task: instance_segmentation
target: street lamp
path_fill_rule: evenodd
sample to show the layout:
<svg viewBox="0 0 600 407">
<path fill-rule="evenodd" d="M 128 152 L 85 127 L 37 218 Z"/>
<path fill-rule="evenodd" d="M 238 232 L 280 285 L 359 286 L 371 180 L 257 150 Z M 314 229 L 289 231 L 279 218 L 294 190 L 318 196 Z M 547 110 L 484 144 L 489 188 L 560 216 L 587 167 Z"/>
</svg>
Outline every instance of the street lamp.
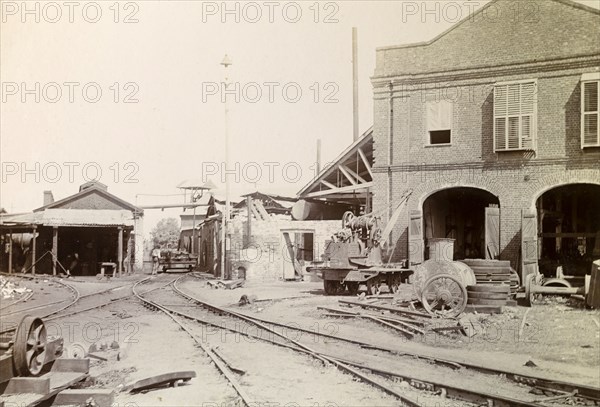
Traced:
<svg viewBox="0 0 600 407">
<path fill-rule="evenodd" d="M 227 172 L 230 166 L 229 158 L 229 125 L 228 120 L 229 110 L 227 100 L 227 91 L 225 93 L 224 97 L 225 121 L 225 180 L 226 194 L 225 212 L 222 224 L 221 236 L 222 240 L 221 253 L 221 279 L 224 280 L 226 276 L 226 269 L 227 261 L 226 263 L 227 243 L 226 241 L 227 237 L 227 229 L 230 219 L 230 193 L 229 182 L 227 176 Z M 224 68 L 225 73 L 224 86 L 226 91 L 228 87 L 229 83 L 228 74 L 228 67 L 232 65 L 232 62 L 226 53 L 221 63 Z"/>
</svg>

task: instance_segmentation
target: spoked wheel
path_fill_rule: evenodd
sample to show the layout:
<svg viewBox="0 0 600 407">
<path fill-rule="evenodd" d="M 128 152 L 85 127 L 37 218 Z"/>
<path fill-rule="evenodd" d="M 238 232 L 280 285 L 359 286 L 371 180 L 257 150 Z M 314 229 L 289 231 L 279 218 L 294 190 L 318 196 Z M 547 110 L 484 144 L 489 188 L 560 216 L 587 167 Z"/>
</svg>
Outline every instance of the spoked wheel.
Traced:
<svg viewBox="0 0 600 407">
<path fill-rule="evenodd" d="M 349 224 L 351 222 L 355 219 L 356 216 L 355 216 L 353 212 L 349 211 L 345 212 L 342 218 L 342 228 L 346 228 Z"/>
<path fill-rule="evenodd" d="M 21 321 L 16 331 L 13 349 L 13 359 L 15 370 L 19 376 L 33 376 L 37 375 L 42 371 L 46 358 L 47 333 L 42 319 L 27 315 Z"/>
<path fill-rule="evenodd" d="M 346 284 L 346 288 L 347 288 L 350 294 L 354 296 L 357 295 L 359 288 L 359 283 L 357 282 L 347 282 Z"/>
<path fill-rule="evenodd" d="M 463 284 L 455 277 L 448 274 L 440 274 L 432 277 L 427 280 L 424 285 L 421 302 L 427 312 L 433 315 L 450 318 L 455 317 L 464 311 L 467 304 L 467 291 Z"/>
</svg>

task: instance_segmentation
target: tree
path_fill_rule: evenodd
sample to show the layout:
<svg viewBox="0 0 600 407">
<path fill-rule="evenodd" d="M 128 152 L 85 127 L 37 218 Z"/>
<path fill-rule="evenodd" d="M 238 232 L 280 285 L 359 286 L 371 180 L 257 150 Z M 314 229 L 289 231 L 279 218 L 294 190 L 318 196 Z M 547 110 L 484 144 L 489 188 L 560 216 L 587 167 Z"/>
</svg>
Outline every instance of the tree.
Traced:
<svg viewBox="0 0 600 407">
<path fill-rule="evenodd" d="M 166 218 L 159 221 L 157 225 L 155 226 L 151 232 L 152 242 L 161 249 L 176 248 L 179 240 L 180 230 L 177 219 L 173 218 Z"/>
</svg>

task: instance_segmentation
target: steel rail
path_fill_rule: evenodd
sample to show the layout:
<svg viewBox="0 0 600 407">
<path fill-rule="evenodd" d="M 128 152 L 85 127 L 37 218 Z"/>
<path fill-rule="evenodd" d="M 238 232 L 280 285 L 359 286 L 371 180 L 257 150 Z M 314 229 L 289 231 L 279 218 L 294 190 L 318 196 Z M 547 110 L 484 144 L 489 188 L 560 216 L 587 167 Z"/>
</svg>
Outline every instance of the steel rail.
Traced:
<svg viewBox="0 0 600 407">
<path fill-rule="evenodd" d="M 228 328 L 186 313 L 168 308 L 162 305 L 158 304 L 163 308 L 168 310 L 172 314 L 178 315 L 205 325 L 227 330 L 238 333 L 242 335 L 265 341 L 273 344 L 291 349 L 313 357 L 324 363 L 332 364 L 341 370 L 349 373 L 366 383 L 381 390 L 386 393 L 393 396 L 399 400 L 405 405 L 411 407 L 424 407 L 423 405 L 408 397 L 381 383 L 370 378 L 353 367 L 345 364 L 345 363 L 327 355 L 322 354 L 312 349 L 301 343 L 288 338 L 284 335 L 277 332 L 261 324 L 257 324 L 256 321 L 247 321 L 274 335 L 294 344 L 295 346 L 289 345 L 272 340 L 265 339 L 264 337 L 252 335 L 232 328 Z M 188 298 L 186 294 L 182 292 L 176 287 L 176 282 L 186 276 L 181 276 L 174 282 L 173 287 L 174 291 L 183 297 L 198 302 L 192 298 Z M 229 310 L 223 313 L 230 314 Z M 240 315 L 235 317 L 240 319 Z"/>
<path fill-rule="evenodd" d="M 181 322 L 176 317 L 172 311 L 151 300 L 145 298 L 142 296 L 150 291 L 141 294 L 136 291 L 137 285 L 142 282 L 137 282 L 132 288 L 133 294 L 141 301 L 145 304 L 156 308 L 163 312 L 184 330 L 194 341 L 210 358 L 217 368 L 232 386 L 240 398 L 247 407 L 251 407 L 253 403 L 248 395 L 241 386 L 237 379 L 230 373 L 227 367 L 221 359 L 214 353 L 210 347 L 204 345 L 204 343 Z"/>
<path fill-rule="evenodd" d="M 561 392 L 576 392 L 579 397 L 595 401 L 600 400 L 600 388 L 538 377 L 521 374 L 504 370 L 490 368 L 465 362 L 437 358 L 412 352 L 405 352 L 383 347 L 374 346 L 360 341 L 334 335 L 317 332 L 306 329 L 266 320 L 216 306 L 182 292 L 178 290 L 183 296 L 217 313 L 234 315 L 244 320 L 261 324 L 269 324 L 308 333 L 326 338 L 339 340 L 358 345 L 364 348 L 376 350 L 399 355 L 404 355 L 432 361 L 439 364 L 444 364 L 455 368 L 461 367 L 489 375 L 502 375 L 519 384 L 523 384 L 536 388 Z M 480 396 L 493 399 L 508 406 L 540 406 L 540 404 L 530 403 L 499 396 L 480 393 Z M 356 362 L 356 367 L 361 366 L 376 373 L 378 371 L 384 375 L 391 376 L 409 378 L 409 376 L 386 371 L 376 368 L 371 368 Z M 434 387 L 445 388 L 455 393 L 459 390 L 464 390 L 438 383 L 430 382 Z M 177 283 L 183 276 L 175 282 L 175 289 Z M 464 401 L 472 401 L 472 399 L 464 399 Z M 417 381 L 423 380 L 413 379 Z"/>
<path fill-rule="evenodd" d="M 547 389 L 569 393 L 577 391 L 578 396 L 594 401 L 600 401 L 600 388 L 581 384 L 573 383 L 514 372 L 508 370 L 496 369 L 467 362 L 435 357 L 414 352 L 400 350 L 374 345 L 347 337 L 318 332 L 296 326 L 292 326 L 258 317 L 252 316 L 243 313 L 235 312 L 245 317 L 254 319 L 262 323 L 285 328 L 318 336 L 329 339 L 338 340 L 360 346 L 361 348 L 374 350 L 402 356 L 407 356 L 419 359 L 429 360 L 434 363 L 450 366 L 456 368 L 463 367 L 477 372 L 495 376 L 502 375 L 508 379 L 517 383 L 523 384 L 542 389 Z M 208 303 L 207 308 L 215 307 Z M 195 278 L 200 278 L 194 275 Z"/>
<path fill-rule="evenodd" d="M 131 298 L 133 294 L 131 294 L 111 300 L 105 303 L 86 308 L 82 310 L 77 310 L 67 314 L 61 315 L 56 315 L 73 306 L 82 299 L 104 294 L 125 287 L 130 286 L 130 284 L 126 284 L 111 288 L 100 292 L 81 295 L 79 291 L 75 287 L 60 281 L 54 281 L 57 283 L 66 287 L 75 293 L 75 297 L 71 302 L 60 308 L 42 316 L 39 317 L 45 321 L 49 321 L 67 317 L 103 307 L 119 301 Z M 62 300 L 27 308 L 23 310 L 17 310 L 7 314 L 2 314 L 2 316 L 6 316 L 24 312 L 68 301 L 69 299 Z M 16 331 L 16 328 L 9 328 L 4 330 L 0 331 L 0 336 Z M 18 277 L 31 279 L 44 278 L 36 276 L 18 276 Z M 151 277 L 145 277 L 137 282 L 148 280 Z"/>
<path fill-rule="evenodd" d="M 483 392 L 474 391 L 445 384 L 441 384 L 420 378 L 416 378 L 406 374 L 386 370 L 354 361 L 342 359 L 338 357 L 320 352 L 310 351 L 305 349 L 274 341 L 263 336 L 250 334 L 241 330 L 229 328 L 202 320 L 199 321 L 218 328 L 234 332 L 244 336 L 263 341 L 280 346 L 305 354 L 313 356 L 316 354 L 330 361 L 334 364 L 338 363 L 346 365 L 353 368 L 370 371 L 372 373 L 387 379 L 394 379 L 399 378 L 405 380 L 410 383 L 416 383 L 423 384 L 427 391 L 435 391 L 457 400 L 462 401 L 489 404 L 490 401 L 494 401 L 493 406 L 502 407 L 542 407 L 542 405 L 532 402 L 524 401 Z M 180 311 L 172 311 L 185 318 L 195 320 L 199 320 L 199 318 Z M 385 386 L 368 378 L 368 382 L 375 385 L 379 388 L 385 388 Z M 352 373 L 359 375 L 360 379 L 367 377 L 353 369 Z M 182 296 L 189 299 L 187 295 L 183 292 Z"/>
</svg>

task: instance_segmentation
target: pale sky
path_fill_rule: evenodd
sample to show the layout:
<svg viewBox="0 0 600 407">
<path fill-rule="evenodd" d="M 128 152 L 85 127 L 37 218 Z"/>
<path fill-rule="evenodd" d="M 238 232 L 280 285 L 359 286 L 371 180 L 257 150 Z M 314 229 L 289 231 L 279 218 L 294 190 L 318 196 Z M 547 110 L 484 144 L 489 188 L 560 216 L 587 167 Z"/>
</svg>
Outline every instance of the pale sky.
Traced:
<svg viewBox="0 0 600 407">
<path fill-rule="evenodd" d="M 455 10 L 440 10 L 440 14 L 402 14 L 407 8 L 403 1 L 270 2 L 227 2 L 233 13 L 225 15 L 220 2 L 150 0 L 127 2 L 76 2 L 73 10 L 58 1 L 59 9 L 44 2 L 2 1 L 0 77 L 3 85 L 0 123 L 2 174 L 0 205 L 10 212 L 30 211 L 42 205 L 43 190 L 52 190 L 57 200 L 76 192 L 84 181 L 83 166 L 91 178 L 101 168 L 100 181 L 108 185 L 109 191 L 135 204 L 137 194 L 177 194 L 176 185 L 185 179 L 201 177 L 203 169 L 224 161 L 225 110 L 219 95 L 202 94 L 224 79 L 224 68 L 219 64 L 226 53 L 231 57 L 230 80 L 240 84 L 240 102 L 231 102 L 229 120 L 231 161 L 246 169 L 247 178 L 257 178 L 256 167 L 263 171 L 256 185 L 259 190 L 294 196 L 314 174 L 316 140 L 321 137 L 323 162 L 334 159 L 352 140 L 352 96 L 351 27 L 359 28 L 360 133 L 372 126 L 372 91 L 369 77 L 374 73 L 376 47 L 430 40 L 456 22 Z M 233 180 L 232 192 L 234 196 L 255 190 L 255 184 Z M 488 1 L 461 1 L 463 17 Z M 209 177 L 222 192 L 221 173 Z M 138 204 L 152 204 L 159 198 L 138 197 Z M 99 102 L 92 103 L 96 89 L 103 91 Z M 137 103 L 122 103 L 130 93 Z M 255 104 L 256 90 L 260 89 L 263 97 Z M 598 0 L 580 2 L 598 7 Z M 294 104 L 296 88 L 303 92 Z M 23 168 L 31 171 L 22 182 Z M 82 89 L 87 83 L 87 97 L 85 101 Z M 273 89 L 273 102 L 269 102 L 269 89 Z M 323 103 L 329 94 L 334 103 Z M 23 3 L 33 11 L 27 15 Z M 269 180 L 269 167 L 275 177 Z"/>
</svg>

